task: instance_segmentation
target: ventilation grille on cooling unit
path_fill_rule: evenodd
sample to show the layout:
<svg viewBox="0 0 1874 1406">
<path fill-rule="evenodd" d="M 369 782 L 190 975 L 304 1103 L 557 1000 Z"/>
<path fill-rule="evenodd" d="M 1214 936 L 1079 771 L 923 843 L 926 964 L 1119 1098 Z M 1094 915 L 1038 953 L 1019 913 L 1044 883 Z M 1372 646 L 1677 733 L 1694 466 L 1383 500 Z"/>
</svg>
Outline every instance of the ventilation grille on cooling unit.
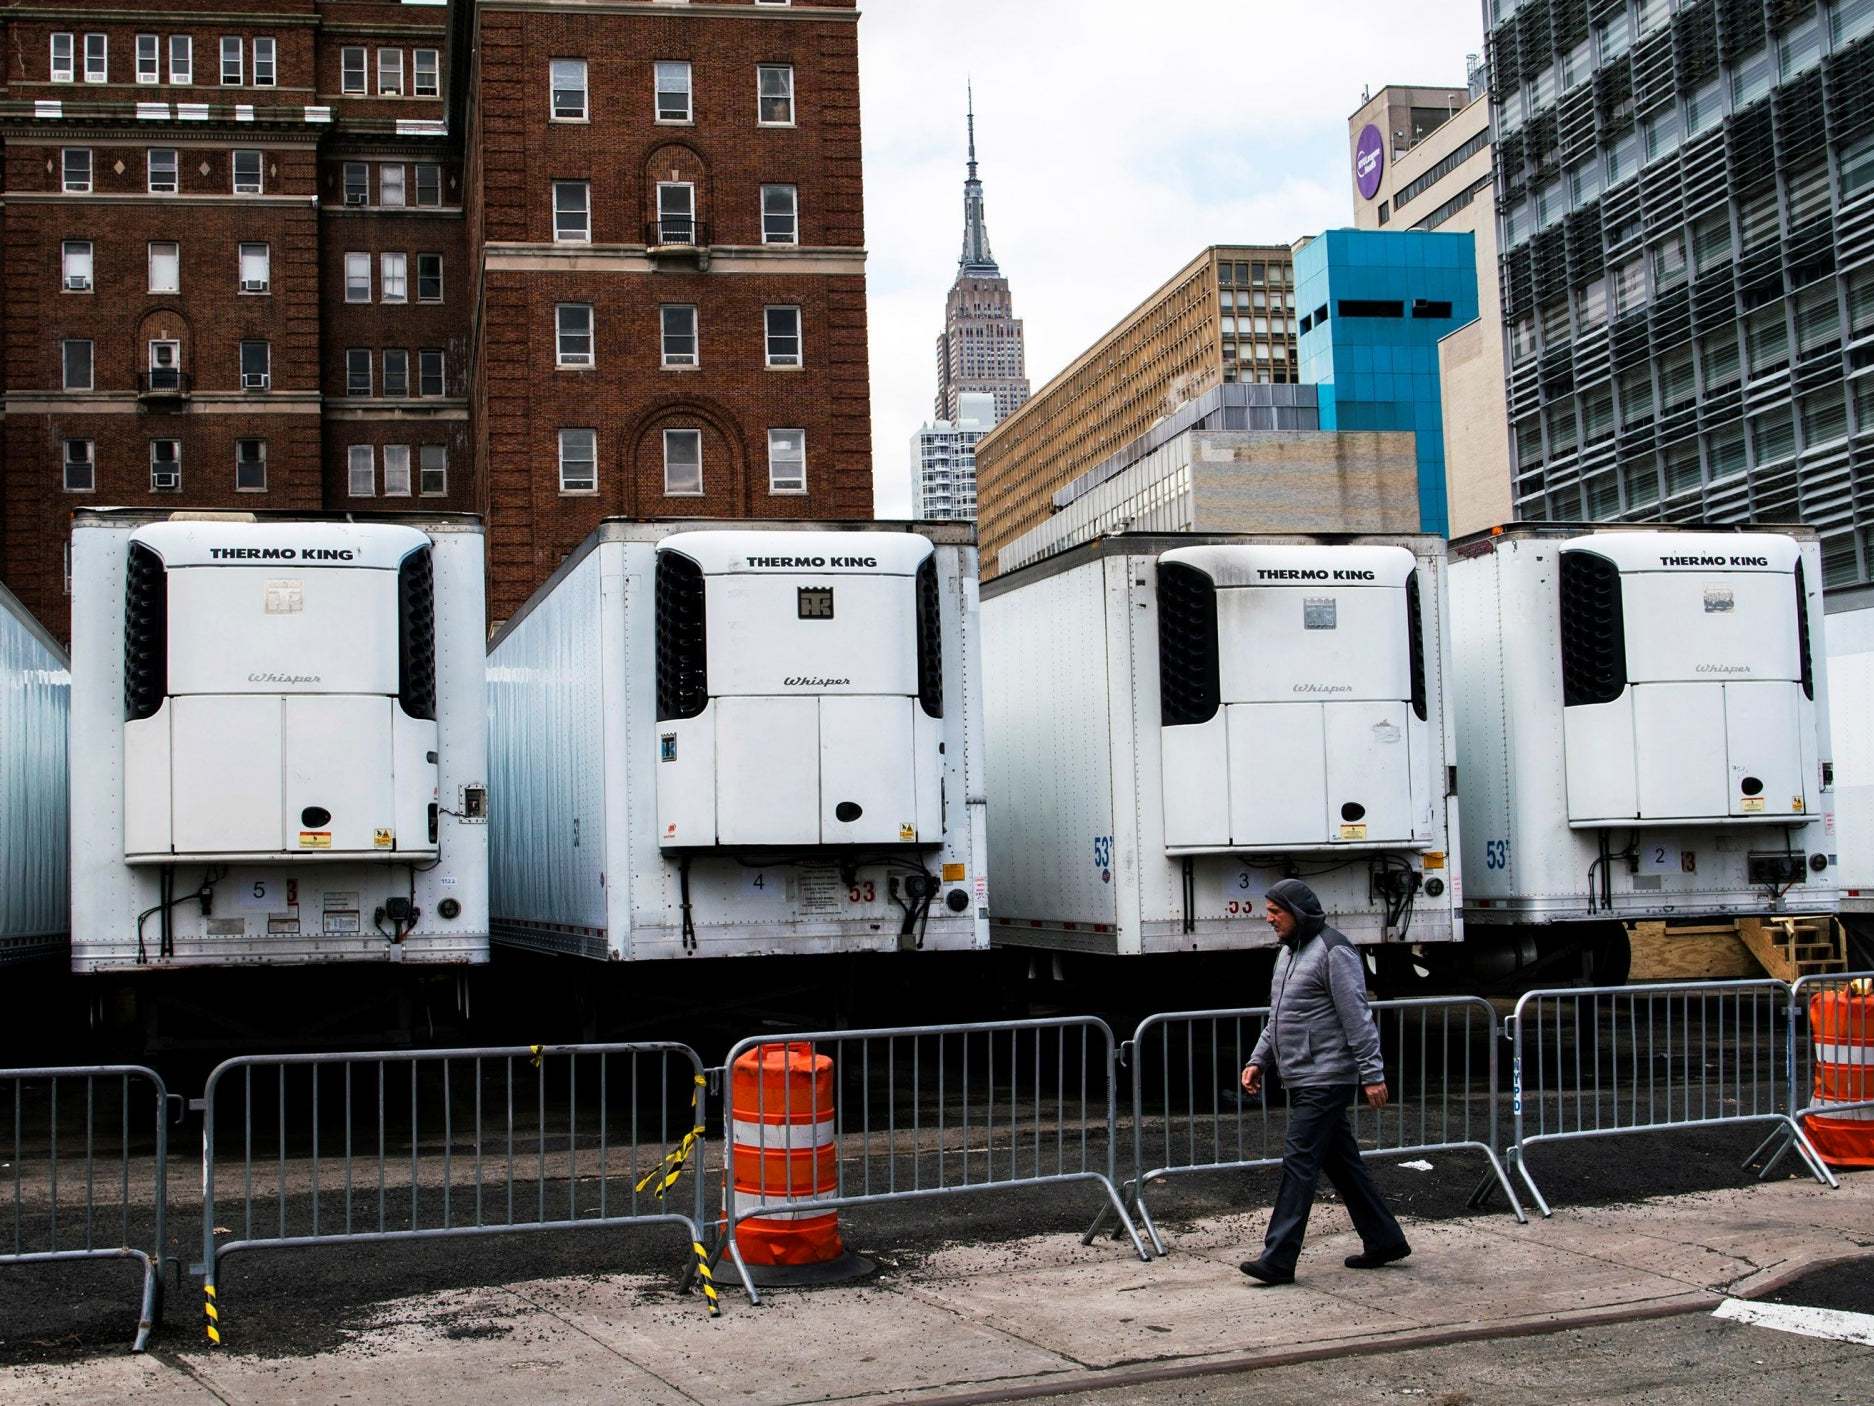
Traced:
<svg viewBox="0 0 1874 1406">
<path fill-rule="evenodd" d="M 695 717 L 702 713 L 707 703 L 705 580 L 699 563 L 677 552 L 659 552 L 656 572 L 657 654 L 656 658 L 658 715 L 659 721 Z"/>
<path fill-rule="evenodd" d="M 432 720 L 436 719 L 435 632 L 435 601 L 432 548 L 424 547 L 404 558 L 399 569 L 399 616 L 400 632 L 399 697 L 404 712 L 411 717 Z"/>
<path fill-rule="evenodd" d="M 1795 583 L 1798 639 L 1800 654 L 1800 679 L 1805 698 L 1814 699 L 1814 674 L 1809 625 L 1809 612 L 1806 594 L 1806 580 L 1804 564 L 1800 559 L 1795 566 Z"/>
<path fill-rule="evenodd" d="M 943 684 L 941 599 L 935 556 L 922 562 L 917 574 L 917 630 L 919 699 L 923 711 L 932 718 L 943 717 Z"/>
<path fill-rule="evenodd" d="M 126 576 L 124 634 L 124 672 L 126 720 L 146 719 L 155 715 L 162 706 L 167 692 L 167 571 L 160 556 L 150 548 L 134 541 L 129 547 Z"/>
<path fill-rule="evenodd" d="M 1411 704 L 1414 715 L 1419 721 L 1426 721 L 1428 714 L 1426 667 L 1419 574 L 1415 568 L 1408 576 L 1406 586 L 1406 609 L 1410 670 Z"/>
<path fill-rule="evenodd" d="M 1162 723 L 1167 726 L 1201 724 L 1214 717 L 1220 705 L 1220 689 L 1216 589 L 1213 579 L 1194 567 L 1175 562 L 1159 564 L 1157 576 L 1160 613 L 1160 683 Z"/>
<path fill-rule="evenodd" d="M 1590 551 L 1563 552 L 1560 559 L 1560 626 L 1564 706 L 1573 706 L 1608 703 L 1619 698 L 1627 686 L 1621 575 L 1614 561 Z"/>
</svg>

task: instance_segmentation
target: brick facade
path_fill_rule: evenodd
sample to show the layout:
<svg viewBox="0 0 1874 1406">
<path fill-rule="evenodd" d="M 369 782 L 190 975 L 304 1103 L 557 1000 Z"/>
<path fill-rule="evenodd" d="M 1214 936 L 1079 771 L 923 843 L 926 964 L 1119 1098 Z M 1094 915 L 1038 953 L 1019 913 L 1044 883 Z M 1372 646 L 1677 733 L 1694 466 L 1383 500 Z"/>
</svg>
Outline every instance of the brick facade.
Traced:
<svg viewBox="0 0 1874 1406">
<path fill-rule="evenodd" d="M 6 182 L 0 212 L 0 575 L 56 633 L 66 630 L 64 555 L 72 507 L 107 505 L 364 511 L 429 506 L 488 514 L 491 622 L 507 616 L 604 514 L 865 518 L 871 503 L 856 25 L 853 0 L 715 3 L 692 14 L 640 0 L 604 9 L 382 3 L 378 0 L 233 0 L 141 24 L 74 2 L 61 20 L 0 0 L 0 165 Z M 702 494 L 665 495 L 662 430 L 701 432 Z M 775 429 L 805 432 L 806 490 L 770 492 L 767 437 Z M 560 430 L 596 432 L 596 489 L 561 491 Z M 661 354 L 660 306 L 696 308 L 697 364 L 668 368 Z M 555 307 L 566 302 L 592 308 L 590 365 L 558 365 Z M 658 60 L 690 63 L 690 121 L 658 121 L 654 93 Z M 585 117 L 553 119 L 552 60 L 588 59 Z M 587 240 L 555 240 L 553 182 L 590 183 Z M 692 185 L 694 229 L 672 249 L 657 223 L 659 183 Z M 770 366 L 764 322 L 768 307 L 800 309 L 799 366 Z M 792 123 L 759 121 L 758 67 L 792 70 Z M 798 192 L 792 243 L 764 242 L 763 186 Z M 236 486 L 237 443 L 265 440 L 265 489 Z M 92 445 L 92 486 L 66 485 L 66 441 Z M 89 386 L 66 388 L 66 341 L 91 343 Z M 67 289 L 66 242 L 89 244 L 89 286 Z M 90 151 L 89 188 L 67 188 L 65 148 Z M 87 81 L 98 55 L 86 35 L 104 35 L 104 82 Z M 153 453 L 180 487 L 151 476 Z"/>
</svg>

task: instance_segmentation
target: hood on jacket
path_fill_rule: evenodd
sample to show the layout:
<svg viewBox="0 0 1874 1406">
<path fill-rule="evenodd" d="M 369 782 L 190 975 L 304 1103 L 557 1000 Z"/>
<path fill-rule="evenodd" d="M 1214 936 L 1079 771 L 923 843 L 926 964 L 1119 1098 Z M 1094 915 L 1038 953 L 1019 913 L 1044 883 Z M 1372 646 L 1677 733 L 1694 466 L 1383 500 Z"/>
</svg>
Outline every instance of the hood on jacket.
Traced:
<svg viewBox="0 0 1874 1406">
<path fill-rule="evenodd" d="M 1291 942 L 1297 949 L 1322 931 L 1326 924 L 1325 911 L 1313 890 L 1300 879 L 1285 878 L 1270 886 L 1266 894 L 1267 900 L 1276 903 L 1296 918 L 1297 926 Z"/>
</svg>

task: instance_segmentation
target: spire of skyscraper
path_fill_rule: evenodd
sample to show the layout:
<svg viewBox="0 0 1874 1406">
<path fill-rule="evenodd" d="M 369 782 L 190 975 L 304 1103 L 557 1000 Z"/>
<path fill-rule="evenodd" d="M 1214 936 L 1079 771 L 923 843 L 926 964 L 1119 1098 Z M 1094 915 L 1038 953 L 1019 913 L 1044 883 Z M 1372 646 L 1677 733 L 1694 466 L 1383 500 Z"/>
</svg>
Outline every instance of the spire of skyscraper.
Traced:
<svg viewBox="0 0 1874 1406">
<path fill-rule="evenodd" d="M 965 193 L 965 232 L 958 270 L 964 274 L 987 277 L 1000 277 L 1000 271 L 991 251 L 986 226 L 982 185 L 978 175 L 974 135 L 973 88 L 972 83 L 968 90 L 968 157 Z"/>
</svg>

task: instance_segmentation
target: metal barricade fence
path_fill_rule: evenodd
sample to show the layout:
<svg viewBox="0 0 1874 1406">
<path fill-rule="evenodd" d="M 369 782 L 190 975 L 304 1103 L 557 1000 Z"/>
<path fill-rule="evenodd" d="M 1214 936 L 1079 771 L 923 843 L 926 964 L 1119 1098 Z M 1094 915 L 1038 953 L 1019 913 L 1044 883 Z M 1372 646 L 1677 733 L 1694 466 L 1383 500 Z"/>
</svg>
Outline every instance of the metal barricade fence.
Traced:
<svg viewBox="0 0 1874 1406">
<path fill-rule="evenodd" d="M 754 1170 L 737 1173 L 735 1136 L 724 1136 L 727 1245 L 752 1302 L 759 1303 L 735 1235 L 742 1222 L 761 1216 L 798 1216 L 864 1204 L 1087 1181 L 1100 1185 L 1143 1261 L 1151 1258 L 1117 1192 L 1115 1041 L 1109 1026 L 1095 1017 L 1067 1017 L 1002 1022 L 752 1036 L 737 1043 L 725 1059 L 725 1120 L 813 1127 L 825 1117 L 812 1080 L 805 1099 L 796 1103 L 789 1083 L 778 1107 L 770 1102 L 766 1079 L 756 1081 L 757 1101 L 752 1109 L 730 1107 L 736 1061 L 760 1048 L 784 1046 L 809 1063 L 825 1055 L 833 1060 L 832 1192 L 815 1185 L 819 1174 L 789 1158 L 753 1157 Z"/>
<path fill-rule="evenodd" d="M 1166 1250 L 1145 1198 L 1148 1187 L 1171 1176 L 1279 1166 L 1288 1123 L 1286 1101 L 1267 1090 L 1253 1097 L 1242 1092 L 1239 1078 L 1269 1017 L 1265 1007 L 1159 1014 L 1144 1019 L 1120 1053 L 1131 1072 L 1133 1168 L 1126 1195 L 1158 1253 Z M 1519 1220 L 1526 1219 L 1496 1152 L 1498 1121 L 1497 1041 L 1499 1030 L 1494 1010 L 1480 997 L 1393 999 L 1372 1004 L 1385 1056 L 1390 1102 L 1381 1111 L 1354 1102 L 1354 1134 L 1365 1155 L 1402 1157 L 1461 1150 L 1482 1153 L 1490 1168 L 1471 1201 L 1477 1204 L 1495 1179 Z M 1103 1218 L 1086 1233 L 1089 1240 L 1100 1230 Z"/>
<path fill-rule="evenodd" d="M 1839 1124 L 1874 1123 L 1874 971 L 1806 975 L 1790 986 L 1787 1034 L 1789 1042 L 1789 1108 L 1794 1126 L 1802 1127 L 1813 1117 Z M 1766 1177 L 1795 1144 L 1785 1130 L 1777 1129 L 1758 1151 L 1779 1143 L 1763 1170 Z M 1820 1135 L 1808 1127 L 1809 1138 L 1826 1166 L 1832 1149 L 1821 1144 L 1840 1139 L 1841 1131 L 1833 1128 Z"/>
<path fill-rule="evenodd" d="M 1837 1184 L 1792 1116 L 1788 1101 L 1791 1071 L 1788 986 L 1776 980 L 1741 980 L 1535 990 L 1522 995 L 1509 1022 L 1512 1045 L 1513 1092 L 1510 1158 L 1544 1217 L 1552 1211 L 1526 1164 L 1528 1149 L 1539 1142 L 1771 1121 L 1787 1135 L 1819 1182 Z"/>
<path fill-rule="evenodd" d="M 686 1045 L 658 1042 L 238 1057 L 223 1063 L 208 1078 L 203 1101 L 203 1279 L 207 1336 L 220 1343 L 220 1264 L 232 1254 L 255 1250 L 666 1223 L 683 1227 L 690 1240 L 685 1279 L 700 1269 L 712 1314 L 718 1309 L 703 1243 L 705 1073 L 699 1057 Z M 239 1196 L 221 1200 L 222 1174 L 238 1168 Z M 687 1166 L 692 1187 L 680 1194 L 680 1178 Z"/>
<path fill-rule="evenodd" d="M 141 1268 L 143 1280 L 134 1351 L 143 1351 L 162 1311 L 161 1263 L 166 1234 L 168 1094 L 161 1076 L 145 1066 L 117 1065 L 0 1069 L 0 1082 L 11 1090 L 11 1248 L 0 1240 L 0 1266 L 112 1259 L 132 1260 Z"/>
</svg>

